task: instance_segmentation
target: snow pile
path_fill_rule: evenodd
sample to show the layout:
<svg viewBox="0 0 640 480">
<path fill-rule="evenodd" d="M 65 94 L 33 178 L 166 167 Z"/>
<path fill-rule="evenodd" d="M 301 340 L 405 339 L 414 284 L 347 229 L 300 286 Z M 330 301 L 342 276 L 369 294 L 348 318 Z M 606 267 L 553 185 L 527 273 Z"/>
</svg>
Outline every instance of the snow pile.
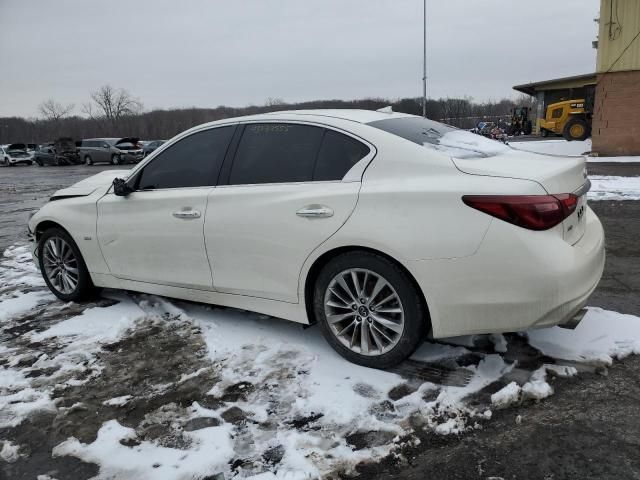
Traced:
<svg viewBox="0 0 640 480">
<path fill-rule="evenodd" d="M 592 184 L 591 189 L 588 193 L 588 200 L 612 200 L 616 201 L 625 200 L 640 200 L 640 177 L 603 176 L 594 175 L 589 177 Z"/>
<path fill-rule="evenodd" d="M 514 404 L 516 404 L 520 401 L 521 389 L 520 385 L 513 381 L 503 388 L 497 392 L 491 395 L 491 402 L 494 407 L 499 408 L 505 408 Z"/>
</svg>

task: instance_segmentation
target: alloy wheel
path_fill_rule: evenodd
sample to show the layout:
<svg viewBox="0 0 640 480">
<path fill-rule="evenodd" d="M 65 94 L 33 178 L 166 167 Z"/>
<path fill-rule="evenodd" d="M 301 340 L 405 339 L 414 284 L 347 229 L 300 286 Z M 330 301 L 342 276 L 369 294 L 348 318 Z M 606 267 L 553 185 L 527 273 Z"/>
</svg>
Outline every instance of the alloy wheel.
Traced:
<svg viewBox="0 0 640 480">
<path fill-rule="evenodd" d="M 76 290 L 79 280 L 79 267 L 78 260 L 70 244 L 62 238 L 57 236 L 52 236 L 46 240 L 42 251 L 43 257 L 43 264 L 46 276 L 53 287 L 61 293 L 67 295 L 71 294 Z"/>
<path fill-rule="evenodd" d="M 405 327 L 404 310 L 400 297 L 390 283 L 380 275 L 370 270 L 358 268 L 343 270 L 330 281 L 324 296 L 324 310 L 328 326 L 335 337 L 345 346 L 355 353 L 367 356 L 375 356 L 383 354 L 394 348 L 400 340 Z"/>
</svg>

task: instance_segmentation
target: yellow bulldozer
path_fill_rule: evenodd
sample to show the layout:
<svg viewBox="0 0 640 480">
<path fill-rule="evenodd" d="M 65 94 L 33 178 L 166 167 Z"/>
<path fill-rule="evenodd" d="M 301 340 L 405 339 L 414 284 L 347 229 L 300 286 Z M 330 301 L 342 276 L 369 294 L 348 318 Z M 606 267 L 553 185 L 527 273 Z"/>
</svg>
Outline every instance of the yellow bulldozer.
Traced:
<svg viewBox="0 0 640 480">
<path fill-rule="evenodd" d="M 562 135 L 567 141 L 578 140 L 584 140 L 589 137 L 591 133 L 593 102 L 585 99 L 572 99 L 555 103 L 548 105 L 545 114 L 545 118 L 539 120 L 540 133 L 542 137 L 546 137 L 551 134 Z"/>
</svg>

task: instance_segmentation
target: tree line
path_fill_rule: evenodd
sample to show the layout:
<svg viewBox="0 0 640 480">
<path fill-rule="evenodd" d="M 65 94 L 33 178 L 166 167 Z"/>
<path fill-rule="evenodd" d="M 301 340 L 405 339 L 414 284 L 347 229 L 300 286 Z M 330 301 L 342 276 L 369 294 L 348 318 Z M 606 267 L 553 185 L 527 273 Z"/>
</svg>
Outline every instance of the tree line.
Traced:
<svg viewBox="0 0 640 480">
<path fill-rule="evenodd" d="M 137 137 L 143 139 L 167 139 L 191 127 L 207 122 L 226 118 L 280 110 L 328 108 L 333 109 L 351 108 L 375 110 L 391 105 L 394 111 L 418 115 L 422 115 L 422 98 L 389 99 L 385 98 L 368 98 L 353 100 L 320 100 L 292 103 L 279 99 L 270 98 L 261 106 L 233 107 L 162 109 L 144 111 L 143 103 L 125 90 L 106 85 L 90 94 L 89 101 L 79 106 L 82 116 L 76 113 L 76 106 L 72 104 L 64 105 L 50 99 L 43 101 L 38 108 L 40 116 L 36 118 L 0 117 L 0 144 L 11 143 L 44 143 L 63 136 L 75 139 L 102 137 Z M 426 107 L 427 117 L 462 128 L 472 128 L 481 120 L 497 121 L 501 119 L 508 121 L 511 109 L 517 106 L 534 107 L 532 97 L 523 95 L 516 100 L 508 99 L 478 103 L 469 97 L 428 99 Z"/>
</svg>

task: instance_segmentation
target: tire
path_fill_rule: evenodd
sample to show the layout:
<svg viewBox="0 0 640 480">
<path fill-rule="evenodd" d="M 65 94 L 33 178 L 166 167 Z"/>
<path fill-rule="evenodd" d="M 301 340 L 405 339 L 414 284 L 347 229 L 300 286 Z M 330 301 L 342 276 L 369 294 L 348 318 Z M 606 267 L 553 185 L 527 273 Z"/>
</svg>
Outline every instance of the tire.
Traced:
<svg viewBox="0 0 640 480">
<path fill-rule="evenodd" d="M 54 295 L 64 301 L 80 301 L 89 297 L 95 290 L 85 263 L 75 242 L 67 232 L 60 228 L 54 227 L 45 231 L 40 238 L 38 246 L 38 260 L 41 272 L 46 284 Z M 63 263 L 64 265 L 64 278 L 60 275 L 56 275 Z M 58 251 L 64 255 L 56 256 Z"/>
<path fill-rule="evenodd" d="M 111 164 L 114 165 L 119 165 L 120 161 L 120 159 L 119 155 L 115 154 L 114 153 L 111 157 Z"/>
<path fill-rule="evenodd" d="M 338 353 L 351 362 L 368 367 L 383 369 L 393 367 L 408 358 L 423 341 L 429 324 L 426 308 L 416 287 L 403 269 L 387 258 L 372 252 L 355 251 L 342 254 L 334 258 L 322 268 L 315 283 L 313 293 L 313 312 L 326 340 Z M 354 272 L 363 292 L 351 305 L 356 287 L 353 278 Z M 375 292 L 380 279 L 387 284 Z M 331 315 L 346 318 L 331 322 Z M 349 293 L 342 285 L 348 286 Z M 386 299 L 395 295 L 390 301 Z M 389 329 L 386 325 L 394 327 Z"/>
<path fill-rule="evenodd" d="M 549 131 L 545 129 L 541 128 L 540 133 L 540 134 L 543 138 L 547 138 L 549 135 Z"/>
<path fill-rule="evenodd" d="M 93 163 L 92 158 L 88 155 L 87 154 L 84 158 L 85 165 L 89 166 L 93 165 Z"/>
<path fill-rule="evenodd" d="M 574 117 L 569 120 L 565 125 L 563 132 L 563 136 L 567 141 L 580 140 L 585 140 L 590 136 L 591 130 L 590 126 L 587 121 L 583 118 L 578 117 Z"/>
</svg>

